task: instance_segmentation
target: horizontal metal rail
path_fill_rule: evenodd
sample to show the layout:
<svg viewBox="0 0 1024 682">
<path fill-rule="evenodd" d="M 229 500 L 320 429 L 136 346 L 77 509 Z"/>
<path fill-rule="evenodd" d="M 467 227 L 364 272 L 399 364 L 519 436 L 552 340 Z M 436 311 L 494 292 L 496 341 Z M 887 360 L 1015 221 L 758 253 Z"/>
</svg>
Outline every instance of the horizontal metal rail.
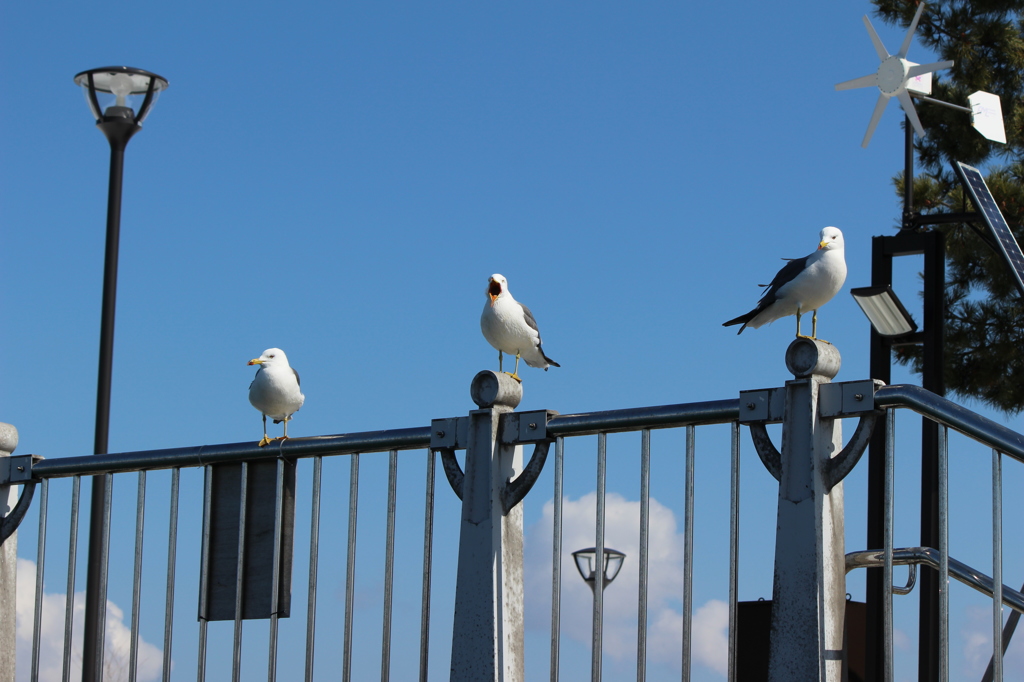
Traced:
<svg viewBox="0 0 1024 682">
<path fill-rule="evenodd" d="M 290 459 L 329 455 L 416 449 L 430 447 L 431 427 L 412 428 L 288 439 L 260 449 L 254 442 L 236 443 L 156 450 L 45 459 L 32 465 L 32 474 L 36 479 L 200 466 L 230 462 L 253 461 L 281 456 Z M 553 416 L 547 424 L 547 433 L 554 437 L 727 423 L 737 420 L 739 413 L 739 399 L 730 399 Z M 1024 436 L 917 386 L 909 385 L 894 385 L 880 388 L 875 394 L 875 406 L 908 408 L 1024 462 Z"/>
<path fill-rule="evenodd" d="M 269 447 L 260 447 L 254 442 L 237 443 L 145 451 L 47 459 L 34 463 L 32 469 L 35 478 L 54 478 L 107 473 L 122 473 L 143 470 L 154 470 L 181 467 L 200 467 L 213 464 L 260 460 L 282 457 L 290 460 L 321 455 L 333 455 L 426 448 L 430 445 L 430 427 L 421 427 L 337 435 L 287 439 Z"/>
<path fill-rule="evenodd" d="M 1014 431 L 918 386 L 910 385 L 892 385 L 878 389 L 874 397 L 876 406 L 883 408 L 893 407 L 908 408 L 939 423 L 950 427 L 986 445 L 1011 456 L 1024 463 L 1024 436 Z"/>
<path fill-rule="evenodd" d="M 988 596 L 993 597 L 995 584 L 992 578 L 951 557 L 948 560 L 949 574 L 964 584 Z M 913 547 L 892 550 L 892 565 L 909 565 L 922 564 L 939 571 L 941 555 L 937 549 L 926 547 Z M 867 551 L 851 552 L 846 555 L 846 572 L 860 568 L 884 567 L 884 550 L 868 550 Z M 1004 584 L 1002 588 L 1003 595 L 1002 602 L 1015 611 L 1024 613 L 1024 595 Z"/>
<path fill-rule="evenodd" d="M 428 448 L 431 441 L 431 427 L 420 427 L 348 434 L 286 439 L 268 447 L 260 447 L 253 442 L 236 443 L 97 455 L 52 458 L 33 463 L 32 476 L 38 479 L 202 466 L 223 463 L 272 459 L 280 456 L 290 460 L 307 457 Z M 740 400 L 733 399 L 555 416 L 548 422 L 547 429 L 551 436 L 583 435 L 655 428 L 666 428 L 731 422 L 738 418 Z"/>
</svg>

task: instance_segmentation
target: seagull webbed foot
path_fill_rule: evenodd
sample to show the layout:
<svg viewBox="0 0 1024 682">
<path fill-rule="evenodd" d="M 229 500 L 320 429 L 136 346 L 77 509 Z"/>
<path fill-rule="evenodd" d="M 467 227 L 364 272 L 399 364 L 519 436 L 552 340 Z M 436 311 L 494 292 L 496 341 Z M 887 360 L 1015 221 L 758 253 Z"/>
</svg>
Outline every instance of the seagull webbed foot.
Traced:
<svg viewBox="0 0 1024 682">
<path fill-rule="evenodd" d="M 264 447 L 269 444 L 274 440 L 272 439 L 271 439 L 265 434 L 263 438 L 259 443 L 259 447 Z"/>
<path fill-rule="evenodd" d="M 522 383 L 522 379 L 519 377 L 517 373 L 506 373 L 513 379 L 520 383 Z"/>
</svg>

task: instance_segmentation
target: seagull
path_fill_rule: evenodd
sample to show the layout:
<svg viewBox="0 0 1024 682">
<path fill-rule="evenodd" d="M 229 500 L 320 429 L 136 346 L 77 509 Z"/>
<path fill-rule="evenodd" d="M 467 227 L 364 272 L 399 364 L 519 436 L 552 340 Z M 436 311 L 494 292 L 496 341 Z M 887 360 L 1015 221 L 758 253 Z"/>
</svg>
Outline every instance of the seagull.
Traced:
<svg viewBox="0 0 1024 682">
<path fill-rule="evenodd" d="M 833 298 L 843 285 L 847 272 L 844 254 L 844 237 L 838 228 L 829 226 L 821 230 L 818 249 L 806 257 L 798 259 L 783 259 L 789 261 L 778 273 L 769 285 L 758 285 L 767 288 L 755 308 L 749 312 L 727 322 L 723 326 L 743 324 L 738 333 L 742 333 L 747 326 L 757 328 L 789 315 L 795 315 L 797 324 L 796 337 L 816 339 L 817 309 Z M 813 309 L 812 334 L 808 337 L 800 333 L 800 320 L 802 313 Z"/>
<path fill-rule="evenodd" d="M 503 353 L 516 354 L 516 363 L 514 371 L 510 376 L 514 379 L 521 382 L 517 372 L 520 356 L 528 366 L 546 369 L 550 366 L 561 367 L 558 363 L 546 356 L 543 351 L 538 326 L 529 308 L 515 300 L 509 290 L 506 278 L 500 274 L 494 274 L 489 278 L 486 292 L 487 298 L 480 321 L 481 329 L 485 339 L 499 352 L 499 371 L 502 371 Z"/>
<path fill-rule="evenodd" d="M 271 348 L 264 351 L 260 357 L 249 361 L 248 365 L 260 365 L 249 389 L 249 401 L 263 415 L 263 438 L 259 443 L 260 448 L 277 439 L 270 439 L 267 434 L 266 422 L 268 415 L 275 424 L 284 422 L 284 433 L 280 440 L 287 439 L 287 423 L 303 404 L 304 396 L 300 390 L 300 380 L 297 371 L 289 365 L 287 357 L 283 351 L 277 348 Z"/>
</svg>

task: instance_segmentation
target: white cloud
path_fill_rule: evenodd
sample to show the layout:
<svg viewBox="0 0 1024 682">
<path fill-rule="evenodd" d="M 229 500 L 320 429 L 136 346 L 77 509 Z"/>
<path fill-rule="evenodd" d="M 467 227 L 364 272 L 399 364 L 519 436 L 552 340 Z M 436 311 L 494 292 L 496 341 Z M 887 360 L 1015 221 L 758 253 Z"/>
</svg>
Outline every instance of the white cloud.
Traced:
<svg viewBox="0 0 1024 682">
<path fill-rule="evenodd" d="M 40 682 L 59 682 L 62 678 L 65 612 L 67 601 L 64 593 L 43 592 L 40 638 L 39 677 Z M 17 682 L 27 682 L 30 678 L 34 616 L 36 563 L 19 557 L 17 567 Z M 112 602 L 108 600 L 106 615 L 105 681 L 116 682 L 128 679 L 128 671 L 131 635 L 130 627 L 124 623 L 124 611 Z M 84 610 L 84 592 L 75 592 L 73 602 L 73 616 L 71 666 L 71 679 L 81 679 L 82 651 L 82 637 Z M 138 666 L 136 679 L 142 682 L 159 679 L 162 669 L 162 651 L 140 638 L 138 646 Z"/>
<path fill-rule="evenodd" d="M 981 679 L 991 659 L 992 653 L 992 612 L 990 608 L 972 605 L 967 607 L 965 622 L 960 634 L 963 642 L 964 676 L 971 679 Z M 1018 679 L 1024 668 L 1024 649 L 1018 641 L 1019 629 L 1007 649 L 1003 662 L 1004 679 Z M 1005 625 L 1008 609 L 1004 609 L 1003 621 Z"/>
<path fill-rule="evenodd" d="M 681 659 L 683 534 L 677 531 L 675 512 L 651 498 L 649 513 L 648 608 L 647 660 L 679 668 Z M 639 530 L 640 502 L 627 500 L 616 492 L 606 495 L 605 546 L 624 552 L 627 558 L 619 575 L 604 593 L 604 653 L 618 660 L 635 661 L 637 649 L 637 608 L 639 589 Z M 595 545 L 596 493 L 591 492 L 577 500 L 563 498 L 561 623 L 562 635 L 589 645 L 591 636 L 592 593 L 578 574 L 570 552 Z M 525 563 L 527 594 L 526 614 L 528 627 L 546 630 L 550 627 L 550 598 L 551 592 L 553 501 L 548 499 L 543 508 L 542 517 L 526 534 Z M 695 662 L 723 675 L 727 672 L 727 642 L 728 608 L 724 601 L 710 600 L 694 610 L 692 633 L 692 657 Z"/>
</svg>

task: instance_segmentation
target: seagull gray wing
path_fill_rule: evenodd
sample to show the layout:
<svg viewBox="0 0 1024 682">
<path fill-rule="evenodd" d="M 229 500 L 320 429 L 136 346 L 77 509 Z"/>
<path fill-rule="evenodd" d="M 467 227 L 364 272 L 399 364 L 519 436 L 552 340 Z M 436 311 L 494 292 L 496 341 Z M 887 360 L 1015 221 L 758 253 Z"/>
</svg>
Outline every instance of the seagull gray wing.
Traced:
<svg viewBox="0 0 1024 682">
<path fill-rule="evenodd" d="M 806 267 L 807 262 L 810 256 L 806 256 L 798 259 L 788 259 L 788 263 L 778 272 L 763 294 L 757 308 L 762 309 L 775 302 L 777 293 L 779 289 L 790 282 L 802 273 Z"/>
<path fill-rule="evenodd" d="M 521 308 L 522 308 L 527 325 L 539 334 L 539 329 L 530 309 L 524 304 L 520 303 Z"/>
<path fill-rule="evenodd" d="M 296 379 L 297 384 L 301 386 L 301 384 L 298 372 L 293 368 L 291 368 L 292 372 L 293 372 Z"/>
</svg>

